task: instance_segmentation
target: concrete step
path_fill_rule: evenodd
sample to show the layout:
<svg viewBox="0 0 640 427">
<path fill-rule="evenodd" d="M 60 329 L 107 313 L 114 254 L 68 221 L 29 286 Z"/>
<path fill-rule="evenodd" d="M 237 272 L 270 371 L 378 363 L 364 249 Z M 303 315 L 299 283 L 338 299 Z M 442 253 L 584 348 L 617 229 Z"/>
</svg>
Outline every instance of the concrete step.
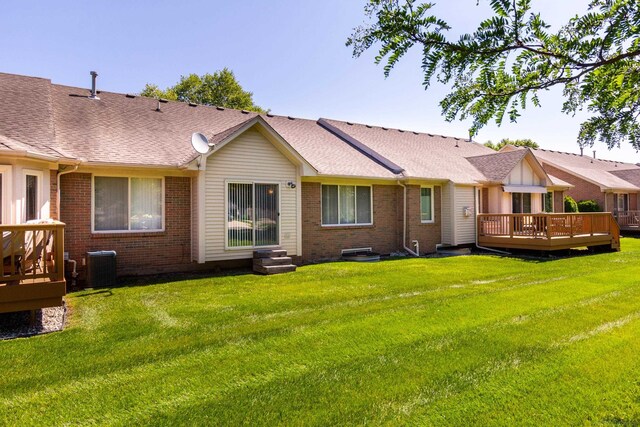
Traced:
<svg viewBox="0 0 640 427">
<path fill-rule="evenodd" d="M 279 256 L 281 257 L 261 258 L 254 258 L 253 265 L 267 266 L 276 265 L 292 265 L 292 258 L 287 256 Z"/>
<path fill-rule="evenodd" d="M 286 257 L 287 255 L 287 251 L 282 249 L 265 249 L 263 250 L 257 250 L 253 252 L 253 257 L 254 259 L 265 258 L 282 257 Z"/>
<path fill-rule="evenodd" d="M 254 265 L 253 270 L 257 273 L 268 275 L 283 273 L 296 271 L 296 265 L 270 265 L 268 266 Z"/>
</svg>

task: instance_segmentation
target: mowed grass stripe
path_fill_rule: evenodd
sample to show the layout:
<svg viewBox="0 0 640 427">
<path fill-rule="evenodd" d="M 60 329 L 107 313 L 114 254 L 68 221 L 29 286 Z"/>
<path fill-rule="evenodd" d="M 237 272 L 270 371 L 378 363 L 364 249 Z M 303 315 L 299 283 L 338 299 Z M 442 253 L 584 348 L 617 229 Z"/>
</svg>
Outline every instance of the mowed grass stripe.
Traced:
<svg viewBox="0 0 640 427">
<path fill-rule="evenodd" d="M 539 363 L 583 345 L 634 326 L 640 303 L 636 281 L 638 249 L 636 241 L 624 241 L 626 252 L 540 263 L 493 257 L 470 257 L 441 260 L 404 260 L 370 265 L 334 264 L 306 267 L 298 274 L 268 278 L 237 276 L 111 290 L 111 296 L 86 292 L 72 298 L 72 326 L 60 334 L 0 343 L 0 349 L 15 369 L 0 368 L 0 420 L 13 425 L 40 421 L 126 424 L 153 422 L 172 424 L 217 420 L 271 424 L 299 420 L 320 424 L 438 420 L 427 408 L 463 396 L 491 408 L 491 399 L 480 400 L 472 391 L 506 374 L 511 381 L 523 380 L 510 372 Z M 469 413 L 459 410 L 456 418 L 462 420 Z M 570 345 L 557 345 L 582 336 Z"/>
</svg>

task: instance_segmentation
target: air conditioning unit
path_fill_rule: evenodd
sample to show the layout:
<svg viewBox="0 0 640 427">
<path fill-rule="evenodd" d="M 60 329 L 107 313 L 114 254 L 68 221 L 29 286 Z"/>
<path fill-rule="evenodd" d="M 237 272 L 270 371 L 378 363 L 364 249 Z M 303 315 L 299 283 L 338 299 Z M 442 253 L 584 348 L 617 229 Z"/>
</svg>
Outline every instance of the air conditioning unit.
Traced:
<svg viewBox="0 0 640 427">
<path fill-rule="evenodd" d="M 116 251 L 95 251 L 87 253 L 87 285 L 89 288 L 115 286 L 116 284 Z"/>
</svg>

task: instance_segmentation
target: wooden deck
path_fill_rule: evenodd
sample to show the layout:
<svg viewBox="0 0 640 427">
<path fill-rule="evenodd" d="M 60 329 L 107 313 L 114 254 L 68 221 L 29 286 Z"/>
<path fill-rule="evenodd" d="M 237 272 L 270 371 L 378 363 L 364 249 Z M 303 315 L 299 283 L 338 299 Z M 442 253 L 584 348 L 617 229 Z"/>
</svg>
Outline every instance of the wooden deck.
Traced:
<svg viewBox="0 0 640 427">
<path fill-rule="evenodd" d="M 633 231 L 640 232 L 640 211 L 615 211 L 614 216 L 619 226 L 622 231 Z"/>
<path fill-rule="evenodd" d="M 66 284 L 64 276 L 64 224 L 59 222 L 13 225 L 0 225 L 2 233 L 2 244 L 0 244 L 0 257 L 3 261 L 3 268 L 0 277 L 0 313 L 27 310 L 31 310 L 62 305 L 62 299 L 66 292 Z"/>
<path fill-rule="evenodd" d="M 578 247 L 606 247 L 617 252 L 620 248 L 620 230 L 616 221 L 611 213 L 579 213 L 545 214 L 480 214 L 477 218 L 478 245 L 495 248 L 549 251 L 568 249 Z"/>
</svg>

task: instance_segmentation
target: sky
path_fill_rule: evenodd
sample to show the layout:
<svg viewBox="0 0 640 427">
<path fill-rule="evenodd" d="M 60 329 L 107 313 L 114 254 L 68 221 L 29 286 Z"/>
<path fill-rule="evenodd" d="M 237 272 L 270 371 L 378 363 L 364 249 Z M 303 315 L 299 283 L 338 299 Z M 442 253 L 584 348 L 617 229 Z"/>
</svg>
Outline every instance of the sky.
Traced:
<svg viewBox="0 0 640 427">
<path fill-rule="evenodd" d="M 313 119 L 323 117 L 387 127 L 468 138 L 469 122 L 446 122 L 440 115 L 439 101 L 446 95 L 448 87 L 435 84 L 426 92 L 422 85 L 421 56 L 417 49 L 407 55 L 385 79 L 381 65 L 374 65 L 374 50 L 355 60 L 345 43 L 354 27 L 364 22 L 364 0 L 245 0 L 241 1 L 199 0 L 129 0 L 57 1 L 3 0 L 0 18 L 0 72 L 49 78 L 53 83 L 90 88 L 90 70 L 98 71 L 98 89 L 112 92 L 139 93 L 148 82 L 164 88 L 177 82 L 181 75 L 212 73 L 225 67 L 232 69 L 242 86 L 254 93 L 254 102 L 276 114 Z M 479 142 L 490 140 L 530 138 L 546 149 L 579 153 L 576 141 L 580 122 L 588 115 L 573 117 L 561 113 L 562 93 L 555 89 L 541 95 L 542 108 L 528 107 L 517 123 L 485 126 L 474 139 Z M 489 11 L 488 0 L 432 0 L 437 3 L 434 10 L 452 26 L 452 35 L 473 30 Z M 585 10 L 588 0 L 533 0 L 533 5 L 551 25 L 560 25 L 570 17 Z M 597 144 L 586 153 L 596 150 L 598 157 L 640 163 L 640 155 L 629 145 L 609 151 L 604 144 Z"/>
</svg>

